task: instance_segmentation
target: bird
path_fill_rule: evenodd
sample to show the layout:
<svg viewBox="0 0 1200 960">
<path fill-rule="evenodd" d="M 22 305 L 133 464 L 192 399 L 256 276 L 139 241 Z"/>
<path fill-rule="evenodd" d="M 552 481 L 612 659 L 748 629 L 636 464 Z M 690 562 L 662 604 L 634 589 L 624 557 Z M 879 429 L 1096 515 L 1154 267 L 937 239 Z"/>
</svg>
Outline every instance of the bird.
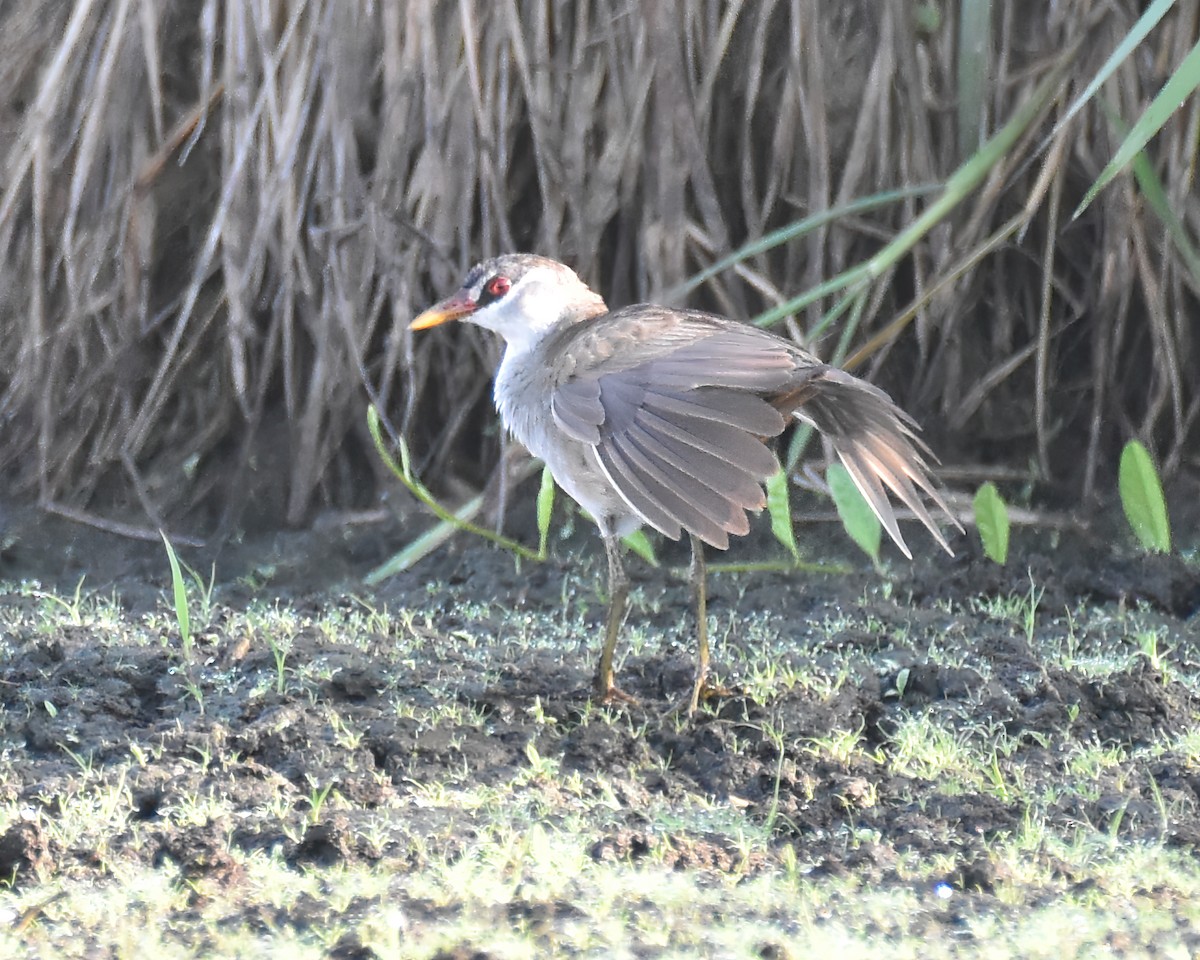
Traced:
<svg viewBox="0 0 1200 960">
<path fill-rule="evenodd" d="M 697 658 L 687 710 L 691 715 L 707 691 L 709 664 L 705 546 L 726 550 L 730 536 L 749 533 L 749 514 L 766 506 L 764 483 L 781 469 L 768 443 L 794 419 L 806 422 L 827 438 L 884 529 L 908 559 L 912 555 L 898 527 L 888 490 L 916 516 L 945 551 L 954 554 L 921 495 L 962 531 L 931 478 L 928 447 L 917 437 L 918 426 L 883 390 L 815 356 L 792 341 L 745 322 L 697 310 L 642 303 L 613 310 L 567 265 L 536 254 L 510 253 L 484 260 L 470 269 L 457 292 L 416 316 L 409 329 L 423 330 L 457 319 L 498 333 L 505 343 L 492 388 L 495 405 L 505 429 L 548 467 L 554 481 L 593 518 L 603 542 L 607 562 L 608 604 L 603 643 L 592 686 L 600 702 L 637 702 L 614 682 L 614 656 L 631 586 L 622 559 L 620 539 L 645 525 L 676 541 L 686 532 L 693 550 L 689 573 L 697 615 Z"/>
</svg>

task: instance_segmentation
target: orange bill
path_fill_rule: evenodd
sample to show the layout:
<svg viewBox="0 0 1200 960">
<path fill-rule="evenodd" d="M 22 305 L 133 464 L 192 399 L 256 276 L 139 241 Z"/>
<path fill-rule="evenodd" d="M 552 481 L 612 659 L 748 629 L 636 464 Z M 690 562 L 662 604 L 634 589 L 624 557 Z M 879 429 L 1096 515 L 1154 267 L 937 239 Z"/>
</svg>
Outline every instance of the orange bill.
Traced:
<svg viewBox="0 0 1200 960">
<path fill-rule="evenodd" d="M 464 293 L 460 292 L 423 312 L 410 323 L 410 330 L 423 330 L 452 320 L 459 319 L 472 313 L 476 308 L 476 304 Z"/>
</svg>

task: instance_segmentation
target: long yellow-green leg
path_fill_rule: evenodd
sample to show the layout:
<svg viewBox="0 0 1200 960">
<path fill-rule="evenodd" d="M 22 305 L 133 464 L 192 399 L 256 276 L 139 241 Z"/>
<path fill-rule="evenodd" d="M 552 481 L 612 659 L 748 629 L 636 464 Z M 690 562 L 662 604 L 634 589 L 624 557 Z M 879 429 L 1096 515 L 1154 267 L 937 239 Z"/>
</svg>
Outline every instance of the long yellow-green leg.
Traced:
<svg viewBox="0 0 1200 960">
<path fill-rule="evenodd" d="M 689 571 L 689 579 L 694 594 L 697 623 L 697 640 L 698 648 L 694 682 L 688 709 L 689 715 L 695 712 L 706 683 L 709 666 L 709 649 L 707 627 L 707 605 L 706 572 L 703 544 L 696 536 L 691 535 L 692 559 Z"/>
<path fill-rule="evenodd" d="M 608 568 L 609 607 L 606 622 L 605 640 L 594 682 L 595 695 L 603 702 L 621 701 L 635 703 L 634 699 L 615 686 L 613 663 L 615 648 L 626 610 L 630 583 L 622 563 L 620 542 L 615 534 L 602 530 Z"/>
</svg>

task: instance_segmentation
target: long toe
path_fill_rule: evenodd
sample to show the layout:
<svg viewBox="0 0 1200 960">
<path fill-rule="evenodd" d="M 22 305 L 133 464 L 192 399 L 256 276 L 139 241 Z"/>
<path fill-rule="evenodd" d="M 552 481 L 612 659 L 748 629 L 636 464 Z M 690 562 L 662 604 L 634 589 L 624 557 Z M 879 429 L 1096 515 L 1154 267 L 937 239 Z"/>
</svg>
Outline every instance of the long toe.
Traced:
<svg viewBox="0 0 1200 960">
<path fill-rule="evenodd" d="M 684 713 L 691 717 L 700 705 L 715 700 L 727 698 L 736 695 L 734 690 L 708 678 L 704 678 L 692 687 L 688 694 L 675 706 L 668 711 L 668 715 Z"/>
<path fill-rule="evenodd" d="M 596 700 L 599 704 L 607 706 L 616 704 L 634 706 L 640 705 L 638 699 L 622 690 L 614 684 L 610 683 L 603 689 L 596 689 Z"/>
</svg>

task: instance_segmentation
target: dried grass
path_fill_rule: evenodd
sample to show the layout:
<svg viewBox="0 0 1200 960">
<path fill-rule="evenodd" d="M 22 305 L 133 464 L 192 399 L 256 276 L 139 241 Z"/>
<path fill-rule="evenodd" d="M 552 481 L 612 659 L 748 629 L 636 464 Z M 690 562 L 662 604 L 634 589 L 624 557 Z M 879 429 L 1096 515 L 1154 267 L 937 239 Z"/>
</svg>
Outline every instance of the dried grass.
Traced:
<svg viewBox="0 0 1200 960">
<path fill-rule="evenodd" d="M 0 415 L 0 460 L 10 493 L 71 514 L 228 532 L 245 523 L 302 523 L 316 508 L 369 502 L 383 481 L 366 435 L 363 407 L 371 394 L 426 454 L 425 477 L 483 482 L 498 452 L 486 391 L 496 345 L 472 331 L 410 340 L 405 322 L 482 254 L 525 248 L 567 260 L 618 303 L 659 295 L 739 244 L 816 211 L 894 186 L 942 181 L 960 162 L 954 11 L 935 32 L 921 32 L 906 4 L 600 0 L 251 4 L 202 0 L 164 5 L 151 0 L 18 1 L 0 11 L 0 123 L 4 176 L 0 207 Z M 909 306 L 916 322 L 899 340 L 884 335 L 868 369 L 926 421 L 941 448 L 965 459 L 1021 464 L 1036 456 L 1044 477 L 1086 495 L 1109 483 L 1119 441 L 1138 435 L 1175 469 L 1196 449 L 1200 370 L 1194 324 L 1199 280 L 1180 263 L 1164 229 L 1124 178 L 1074 223 L 1068 216 L 1121 138 L 1098 105 L 1092 105 L 1037 155 L 1044 122 L 880 287 L 857 339 L 868 342 Z M 998 4 L 982 129 L 995 129 L 1053 66 L 1072 58 L 1057 102 L 1066 105 L 1137 16 L 1134 0 L 1049 4 L 1038 19 L 1016 1 Z M 706 283 L 695 303 L 748 316 L 868 257 L 921 209 L 915 200 L 829 225 Z M 1196 38 L 1197 4 L 1180 4 L 1102 93 L 1122 117 L 1133 118 Z M 1194 182 L 1200 106 L 1193 97 L 1151 145 L 1154 166 L 1191 233 L 1200 232 Z M 819 302 L 789 326 L 798 335 L 829 306 Z"/>
</svg>

